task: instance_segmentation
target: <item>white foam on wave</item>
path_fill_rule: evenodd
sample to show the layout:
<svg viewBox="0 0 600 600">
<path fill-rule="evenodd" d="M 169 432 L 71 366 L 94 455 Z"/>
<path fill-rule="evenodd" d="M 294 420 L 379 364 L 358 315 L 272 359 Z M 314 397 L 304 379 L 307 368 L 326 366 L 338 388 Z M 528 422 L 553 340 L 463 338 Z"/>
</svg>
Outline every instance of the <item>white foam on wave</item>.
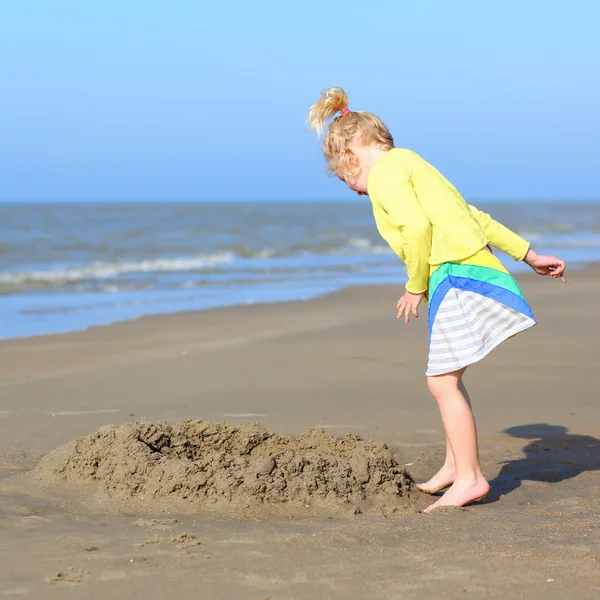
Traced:
<svg viewBox="0 0 600 600">
<path fill-rule="evenodd" d="M 348 247 L 352 249 L 352 252 L 358 251 L 364 254 L 382 254 L 393 253 L 389 246 L 385 245 L 375 244 L 370 240 L 366 238 L 349 238 L 346 243 Z M 349 254 L 348 249 L 342 249 L 336 248 L 334 253 Z"/>
<path fill-rule="evenodd" d="M 364 238 L 352 238 L 348 239 L 348 245 L 349 245 L 356 248 L 368 248 L 372 246 L 372 242 L 368 239 Z"/>
<path fill-rule="evenodd" d="M 206 254 L 185 258 L 168 258 L 148 259 L 137 261 L 111 262 L 94 262 L 78 267 L 50 269 L 46 271 L 17 272 L 0 274 L 0 284 L 17 285 L 28 283 L 34 283 L 59 284 L 94 279 L 105 279 L 125 274 L 168 272 L 184 272 L 204 269 L 231 262 L 236 258 L 232 252 L 223 252 L 214 254 Z"/>
</svg>

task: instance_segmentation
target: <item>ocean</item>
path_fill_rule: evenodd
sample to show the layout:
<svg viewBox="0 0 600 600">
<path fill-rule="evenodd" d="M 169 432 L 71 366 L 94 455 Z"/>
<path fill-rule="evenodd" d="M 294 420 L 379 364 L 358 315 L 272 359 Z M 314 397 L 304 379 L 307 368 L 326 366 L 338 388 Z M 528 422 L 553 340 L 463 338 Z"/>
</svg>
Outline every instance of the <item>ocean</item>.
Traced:
<svg viewBox="0 0 600 600">
<path fill-rule="evenodd" d="M 308 299 L 352 285 L 396 283 L 399 289 L 406 280 L 405 268 L 381 239 L 375 227 L 368 199 L 349 203 L 181 204 L 0 204 L 0 339 L 73 331 L 154 314 L 196 310 L 235 305 Z M 478 206 L 531 241 L 537 251 L 559 255 L 573 269 L 600 261 L 600 203 L 535 203 L 482 203 Z M 526 265 L 501 257 L 513 273 L 528 269 Z"/>
</svg>

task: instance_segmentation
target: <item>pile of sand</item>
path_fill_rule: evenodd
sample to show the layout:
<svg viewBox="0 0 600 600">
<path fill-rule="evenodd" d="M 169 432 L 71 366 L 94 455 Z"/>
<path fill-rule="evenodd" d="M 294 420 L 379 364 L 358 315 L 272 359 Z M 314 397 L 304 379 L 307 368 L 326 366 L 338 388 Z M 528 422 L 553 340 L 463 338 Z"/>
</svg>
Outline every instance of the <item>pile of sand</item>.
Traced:
<svg viewBox="0 0 600 600">
<path fill-rule="evenodd" d="M 162 422 L 103 427 L 96 432 L 68 443 L 44 457 L 36 469 L 37 476 L 46 484 L 92 488 L 99 503 L 110 509 L 136 506 L 148 509 L 196 511 L 204 509 L 231 512 L 233 508 L 262 512 L 283 507 L 288 511 L 295 508 L 323 514 L 364 511 L 375 506 L 391 512 L 405 504 L 411 483 L 410 475 L 399 465 L 386 445 L 380 442 L 364 441 L 353 433 L 335 438 L 321 429 L 312 429 L 299 436 L 285 436 L 269 433 L 259 424 L 234 425 L 196 420 L 187 420 L 172 426 Z"/>
</svg>

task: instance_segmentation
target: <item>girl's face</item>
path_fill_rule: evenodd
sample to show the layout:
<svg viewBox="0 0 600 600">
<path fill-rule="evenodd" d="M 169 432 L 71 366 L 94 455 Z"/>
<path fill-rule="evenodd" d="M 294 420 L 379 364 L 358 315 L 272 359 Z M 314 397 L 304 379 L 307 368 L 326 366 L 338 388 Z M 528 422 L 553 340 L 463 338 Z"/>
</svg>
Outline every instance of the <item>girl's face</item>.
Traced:
<svg viewBox="0 0 600 600">
<path fill-rule="evenodd" d="M 340 176 L 340 180 L 346 183 L 349 188 L 354 191 L 360 196 L 367 195 L 368 191 L 368 173 L 365 169 L 361 168 L 356 175 L 349 175 L 345 177 Z"/>
</svg>

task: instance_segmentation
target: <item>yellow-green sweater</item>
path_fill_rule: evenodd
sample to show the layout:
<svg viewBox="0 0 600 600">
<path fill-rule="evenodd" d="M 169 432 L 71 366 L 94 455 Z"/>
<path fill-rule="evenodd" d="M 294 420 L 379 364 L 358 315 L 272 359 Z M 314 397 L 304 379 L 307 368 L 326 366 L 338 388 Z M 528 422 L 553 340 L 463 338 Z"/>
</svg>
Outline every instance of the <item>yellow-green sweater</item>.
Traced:
<svg viewBox="0 0 600 600">
<path fill-rule="evenodd" d="M 523 260 L 529 248 L 529 243 L 521 237 L 465 201 L 456 188 L 436 169 L 417 154 L 407 149 L 393 148 L 373 165 L 368 178 L 368 190 L 378 231 L 405 264 L 409 278 L 406 287 L 407 291 L 417 294 L 427 291 L 429 276 L 437 266 L 447 262 L 459 262 L 475 255 L 488 244 L 505 252 L 517 260 Z"/>
</svg>

